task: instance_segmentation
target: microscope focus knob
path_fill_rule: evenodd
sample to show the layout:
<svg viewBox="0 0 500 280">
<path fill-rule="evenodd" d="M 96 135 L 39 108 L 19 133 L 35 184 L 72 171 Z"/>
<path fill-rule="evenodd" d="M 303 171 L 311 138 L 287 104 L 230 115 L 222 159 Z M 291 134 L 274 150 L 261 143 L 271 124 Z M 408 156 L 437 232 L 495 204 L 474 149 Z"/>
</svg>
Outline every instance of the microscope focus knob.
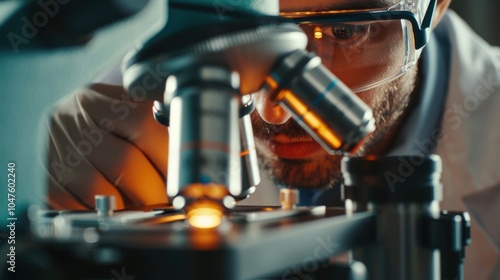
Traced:
<svg viewBox="0 0 500 280">
<path fill-rule="evenodd" d="M 108 217 L 113 215 L 113 212 L 116 208 L 116 201 L 114 196 L 110 195 L 95 195 L 95 210 L 96 210 L 99 217 Z"/>
<path fill-rule="evenodd" d="M 297 189 L 281 188 L 280 190 L 279 199 L 283 210 L 287 210 L 294 209 L 299 201 L 298 200 L 298 193 Z"/>
</svg>

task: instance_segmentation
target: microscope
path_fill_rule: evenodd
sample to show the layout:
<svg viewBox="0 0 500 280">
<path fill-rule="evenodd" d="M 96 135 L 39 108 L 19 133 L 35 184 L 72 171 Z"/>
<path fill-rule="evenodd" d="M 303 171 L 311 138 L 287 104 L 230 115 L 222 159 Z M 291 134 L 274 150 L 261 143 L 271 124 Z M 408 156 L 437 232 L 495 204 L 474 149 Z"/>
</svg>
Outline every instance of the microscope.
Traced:
<svg viewBox="0 0 500 280">
<path fill-rule="evenodd" d="M 278 15 L 278 1 L 262 0 L 245 1 L 231 0 L 172 0 L 168 2 L 169 18 L 165 28 L 128 55 L 122 66 L 124 86 L 130 93 L 146 91 L 148 97 L 155 100 L 152 117 L 169 129 L 168 177 L 165 188 L 171 204 L 142 210 L 115 212 L 113 197 L 100 195 L 95 196 L 96 212 L 38 211 L 30 214 L 32 222 L 32 245 L 19 254 L 20 262 L 36 263 L 36 269 L 14 279 L 45 277 L 46 272 L 54 279 L 98 279 L 131 276 L 147 279 L 363 279 L 383 280 L 461 279 L 465 248 L 470 243 L 470 219 L 467 213 L 440 211 L 439 204 L 442 195 L 441 162 L 438 156 L 349 157 L 375 128 L 371 109 L 321 63 L 321 58 L 305 50 L 308 38 L 296 24 Z M 239 207 L 234 204 L 252 194 L 260 180 L 250 117 L 253 107 L 251 94 L 261 90 L 292 114 L 293 118 L 330 154 L 346 155 L 342 162 L 344 209 L 324 207 L 295 207 L 296 190 L 282 189 L 282 207 Z M 150 69 L 166 74 L 162 85 L 151 87 L 146 81 Z M 329 258 L 348 251 L 350 261 L 343 265 L 331 263 Z"/>
<path fill-rule="evenodd" d="M 153 109 L 157 120 L 170 128 L 167 191 L 175 208 L 184 209 L 191 224 L 195 221 L 212 220 L 214 225 L 201 225 L 197 223 L 197 227 L 212 227 L 221 223 L 221 218 L 237 199 L 248 196 L 259 179 L 256 154 L 249 114 L 252 108 L 251 99 L 248 95 L 262 89 L 275 101 L 292 113 L 296 121 L 324 148 L 332 154 L 352 151 L 361 140 L 375 128 L 370 108 L 365 104 L 322 65 L 319 57 L 304 50 L 308 40 L 303 32 L 293 23 L 279 17 L 258 17 L 252 16 L 220 23 L 184 30 L 148 45 L 130 56 L 124 67 L 124 84 L 131 91 L 140 87 L 147 69 L 157 69 L 170 74 L 166 80 L 163 103 L 156 102 Z M 165 47 L 175 38 L 177 47 Z M 177 3 L 173 0 L 170 7 L 176 7 Z M 187 37 L 182 34 L 200 34 Z M 222 172 L 224 176 L 213 176 Z"/>
</svg>

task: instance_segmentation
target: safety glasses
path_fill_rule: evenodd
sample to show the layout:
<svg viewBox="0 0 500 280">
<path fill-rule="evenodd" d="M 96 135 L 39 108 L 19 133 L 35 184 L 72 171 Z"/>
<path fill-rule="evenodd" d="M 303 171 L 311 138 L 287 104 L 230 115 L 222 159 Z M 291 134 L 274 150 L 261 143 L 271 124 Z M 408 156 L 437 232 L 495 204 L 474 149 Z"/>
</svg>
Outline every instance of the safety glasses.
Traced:
<svg viewBox="0 0 500 280">
<path fill-rule="evenodd" d="M 431 30 L 432 20 L 436 5 L 436 0 L 424 1 L 402 1 L 388 8 L 382 9 L 348 10 L 292 12 L 283 12 L 279 14 L 296 22 L 308 36 L 308 49 L 321 57 L 324 64 L 349 87 L 356 92 L 365 91 L 394 80 L 402 75 L 416 63 L 424 46 L 428 43 Z"/>
</svg>

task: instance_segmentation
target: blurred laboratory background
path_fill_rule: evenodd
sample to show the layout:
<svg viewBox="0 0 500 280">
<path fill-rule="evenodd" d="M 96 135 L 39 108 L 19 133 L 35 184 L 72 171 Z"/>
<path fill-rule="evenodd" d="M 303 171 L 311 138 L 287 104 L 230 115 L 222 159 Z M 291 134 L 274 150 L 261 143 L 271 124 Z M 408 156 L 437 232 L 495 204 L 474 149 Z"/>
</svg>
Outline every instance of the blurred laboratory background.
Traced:
<svg viewBox="0 0 500 280">
<path fill-rule="evenodd" d="M 450 8 L 457 12 L 460 16 L 466 20 L 476 33 L 477 33 L 492 45 L 500 46 L 500 29 L 499 31 L 500 23 L 500 1 L 496 0 L 453 0 Z"/>
</svg>

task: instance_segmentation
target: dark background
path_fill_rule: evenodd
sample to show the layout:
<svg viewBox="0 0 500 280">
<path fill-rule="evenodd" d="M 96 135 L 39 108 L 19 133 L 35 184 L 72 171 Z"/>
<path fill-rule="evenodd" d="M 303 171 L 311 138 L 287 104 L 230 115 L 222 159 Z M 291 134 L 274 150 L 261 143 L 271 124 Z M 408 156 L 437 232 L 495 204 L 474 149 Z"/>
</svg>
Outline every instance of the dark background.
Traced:
<svg viewBox="0 0 500 280">
<path fill-rule="evenodd" d="M 451 9 L 455 10 L 461 17 L 465 19 L 474 30 L 491 44 L 498 46 L 500 46 L 500 1 L 496 0 L 454 0 L 451 5 Z"/>
</svg>

